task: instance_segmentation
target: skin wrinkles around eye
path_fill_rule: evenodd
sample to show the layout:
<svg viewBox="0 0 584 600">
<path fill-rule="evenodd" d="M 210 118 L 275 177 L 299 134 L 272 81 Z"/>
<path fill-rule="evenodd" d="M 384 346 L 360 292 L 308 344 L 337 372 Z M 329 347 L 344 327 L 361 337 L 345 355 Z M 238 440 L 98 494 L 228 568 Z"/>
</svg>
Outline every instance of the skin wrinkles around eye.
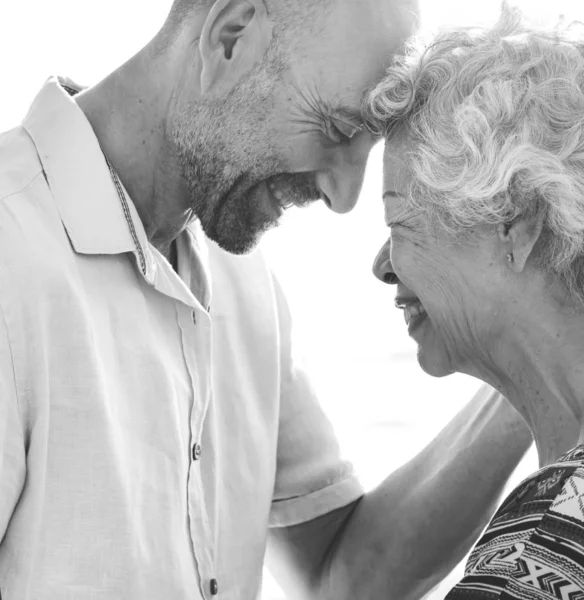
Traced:
<svg viewBox="0 0 584 600">
<path fill-rule="evenodd" d="M 364 130 L 364 126 L 358 113 L 355 113 L 349 109 L 344 107 L 335 107 L 331 106 L 327 103 L 323 103 L 321 111 L 324 120 L 334 127 L 340 135 L 336 137 L 339 143 L 349 144 L 353 138 Z"/>
<path fill-rule="evenodd" d="M 397 229 L 398 237 L 405 237 L 412 246 L 424 252 L 424 245 L 418 240 L 414 234 L 420 231 L 419 226 L 416 226 L 416 217 L 412 215 L 413 216 L 397 217 L 386 222 L 387 227 L 390 229 L 389 239 L 393 239 L 395 230 Z"/>
<path fill-rule="evenodd" d="M 391 219 L 386 220 L 386 226 L 389 228 L 401 227 L 409 229 L 413 228 L 407 223 L 414 217 L 405 215 L 403 210 Z"/>
<path fill-rule="evenodd" d="M 390 219 L 386 219 L 386 227 L 391 228 L 400 227 L 414 231 L 418 231 L 420 229 L 417 225 L 418 221 L 418 217 L 409 210 L 407 206 L 403 206 L 397 211 L 394 214 Z M 388 198 L 406 198 L 405 194 L 391 190 L 383 192 L 383 198 L 384 202 Z"/>
<path fill-rule="evenodd" d="M 316 90 L 311 90 L 309 94 L 300 89 L 297 85 L 293 84 L 296 92 L 309 109 L 297 107 L 303 116 L 294 120 L 306 124 L 309 131 L 317 130 L 325 143 L 337 145 L 348 145 L 353 137 L 363 130 L 363 125 L 358 114 L 344 108 L 335 108 L 325 101 Z"/>
</svg>

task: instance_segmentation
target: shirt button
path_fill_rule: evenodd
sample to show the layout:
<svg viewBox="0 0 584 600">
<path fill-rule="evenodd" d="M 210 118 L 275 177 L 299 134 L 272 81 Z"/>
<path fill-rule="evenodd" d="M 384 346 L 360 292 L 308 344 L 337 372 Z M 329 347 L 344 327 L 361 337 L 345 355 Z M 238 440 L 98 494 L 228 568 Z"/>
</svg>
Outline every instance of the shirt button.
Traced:
<svg viewBox="0 0 584 600">
<path fill-rule="evenodd" d="M 192 452 L 192 457 L 194 461 L 196 461 L 200 459 L 202 450 L 200 444 L 196 443 L 193 447 Z"/>
<path fill-rule="evenodd" d="M 197 322 L 196 315 L 196 311 L 193 310 L 191 314 L 192 320 L 194 325 L 196 325 L 196 320 Z"/>
<path fill-rule="evenodd" d="M 215 596 L 216 595 L 218 594 L 218 583 L 216 579 L 211 579 L 210 584 L 210 589 L 211 595 Z"/>
</svg>

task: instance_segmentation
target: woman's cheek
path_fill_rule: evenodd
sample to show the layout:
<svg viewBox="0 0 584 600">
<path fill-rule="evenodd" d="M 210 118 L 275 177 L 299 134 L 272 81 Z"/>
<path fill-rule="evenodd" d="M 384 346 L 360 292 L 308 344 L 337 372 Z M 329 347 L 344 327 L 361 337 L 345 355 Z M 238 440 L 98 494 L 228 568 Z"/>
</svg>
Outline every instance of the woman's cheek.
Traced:
<svg viewBox="0 0 584 600">
<path fill-rule="evenodd" d="M 411 244 L 409 242 L 399 235 L 392 235 L 391 241 L 390 256 L 391 265 L 400 279 L 405 278 L 403 283 L 406 283 L 405 279 L 410 279 L 410 274 L 414 261 L 413 261 Z"/>
<path fill-rule="evenodd" d="M 404 267 L 408 272 L 409 277 L 418 288 L 419 293 L 423 291 L 428 292 L 428 285 L 434 278 L 436 273 L 431 254 L 416 244 L 411 244 L 408 252 L 402 260 Z"/>
</svg>

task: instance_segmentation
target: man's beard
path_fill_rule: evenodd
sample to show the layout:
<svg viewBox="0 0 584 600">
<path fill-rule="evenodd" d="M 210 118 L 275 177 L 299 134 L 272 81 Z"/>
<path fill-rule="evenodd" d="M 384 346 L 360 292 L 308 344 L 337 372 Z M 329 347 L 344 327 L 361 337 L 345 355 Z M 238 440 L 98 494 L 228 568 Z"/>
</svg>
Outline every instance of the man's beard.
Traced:
<svg viewBox="0 0 584 600">
<path fill-rule="evenodd" d="M 180 151 L 183 176 L 187 184 L 190 196 L 190 205 L 194 214 L 199 220 L 206 235 L 226 251 L 236 254 L 245 254 L 254 248 L 262 234 L 277 224 L 277 218 L 257 208 L 262 201 L 260 195 L 265 193 L 262 176 L 249 173 L 245 174 L 229 174 L 233 169 L 221 158 L 207 149 L 202 156 L 199 152 L 186 154 L 184 149 Z"/>
<path fill-rule="evenodd" d="M 193 212 L 199 220 L 206 235 L 226 251 L 236 254 L 243 254 L 252 250 L 266 231 L 278 225 L 279 213 L 276 209 L 266 210 L 267 199 L 272 197 L 266 186 L 271 182 L 284 192 L 286 201 L 282 208 L 287 204 L 298 206 L 305 206 L 319 199 L 319 194 L 312 182 L 312 174 L 280 174 L 277 163 L 271 167 L 264 161 L 262 166 L 269 167 L 263 173 L 246 173 L 229 179 L 223 175 L 227 170 L 214 161 L 215 171 L 203 171 L 198 167 L 201 163 L 194 158 L 183 166 L 184 176 L 188 185 Z"/>
<path fill-rule="evenodd" d="M 287 173 L 273 142 L 273 134 L 266 123 L 266 115 L 270 114 L 272 107 L 271 88 L 257 78 L 265 79 L 257 72 L 225 98 L 211 104 L 191 106 L 179 116 L 172 133 L 173 142 L 190 196 L 190 208 L 199 220 L 206 235 L 226 251 L 236 254 L 246 253 L 253 249 L 264 232 L 277 225 L 279 215 L 278 203 L 268 190 L 267 182 L 272 181 L 285 196 L 284 202 L 300 206 L 317 200 L 319 196 L 312 173 Z M 264 91 L 261 97 L 257 89 Z"/>
</svg>

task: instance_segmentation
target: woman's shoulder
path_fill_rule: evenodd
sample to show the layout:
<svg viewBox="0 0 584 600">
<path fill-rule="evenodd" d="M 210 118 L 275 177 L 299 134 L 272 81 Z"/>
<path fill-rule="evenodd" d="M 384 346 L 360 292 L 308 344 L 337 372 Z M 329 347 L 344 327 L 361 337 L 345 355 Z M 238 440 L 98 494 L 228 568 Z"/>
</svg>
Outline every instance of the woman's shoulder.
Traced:
<svg viewBox="0 0 584 600">
<path fill-rule="evenodd" d="M 540 469 L 529 476 L 512 491 L 498 509 L 491 523 L 493 525 L 530 514 L 542 514 L 546 511 L 562 492 L 572 477 L 579 479 L 578 472 L 584 468 L 584 443 L 567 452 L 555 462 Z"/>
<path fill-rule="evenodd" d="M 566 598 L 573 600 L 584 600 L 584 444 L 568 452 L 554 463 L 541 469 L 522 482 L 508 497 L 499 509 L 469 557 L 464 578 L 447 596 L 448 600 L 480 597 L 486 600 L 505 598 L 537 599 Z"/>
</svg>

